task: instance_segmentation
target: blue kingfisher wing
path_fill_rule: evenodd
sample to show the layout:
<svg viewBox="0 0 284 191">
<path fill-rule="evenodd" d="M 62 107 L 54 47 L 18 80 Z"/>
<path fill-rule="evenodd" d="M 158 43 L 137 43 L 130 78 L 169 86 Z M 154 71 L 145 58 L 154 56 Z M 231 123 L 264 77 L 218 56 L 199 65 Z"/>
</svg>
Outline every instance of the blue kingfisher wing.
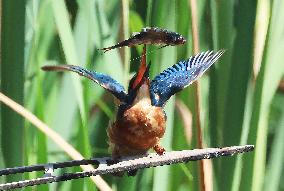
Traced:
<svg viewBox="0 0 284 191">
<path fill-rule="evenodd" d="M 95 71 L 90 71 L 84 68 L 78 66 L 70 65 L 59 65 L 55 66 L 43 66 L 42 69 L 46 71 L 71 71 L 76 73 L 87 78 L 95 82 L 110 92 L 117 98 L 121 101 L 124 102 L 126 99 L 127 95 L 123 86 L 118 82 L 109 76 L 105 74 L 99 73 Z"/>
<path fill-rule="evenodd" d="M 203 52 L 191 57 L 187 60 L 178 62 L 178 63 L 160 73 L 160 74 L 153 79 L 150 85 L 150 93 L 152 105 L 162 107 L 169 98 L 173 95 L 191 84 L 201 76 L 213 63 L 217 61 L 224 52 L 224 50 L 219 50 L 221 51 L 215 52 L 211 51 Z"/>
</svg>

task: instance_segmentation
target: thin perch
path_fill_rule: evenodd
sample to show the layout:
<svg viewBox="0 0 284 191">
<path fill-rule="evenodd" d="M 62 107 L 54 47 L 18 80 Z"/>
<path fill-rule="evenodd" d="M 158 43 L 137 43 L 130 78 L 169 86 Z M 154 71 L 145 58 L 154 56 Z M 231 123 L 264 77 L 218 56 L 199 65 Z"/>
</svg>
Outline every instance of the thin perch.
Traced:
<svg viewBox="0 0 284 191">
<path fill-rule="evenodd" d="M 138 169 L 167 165 L 198 160 L 215 158 L 225 156 L 230 156 L 241 153 L 253 151 L 255 146 L 251 145 L 246 145 L 244 146 L 236 146 L 221 148 L 215 148 L 199 149 L 179 151 L 166 152 L 161 156 L 154 153 L 142 156 L 128 157 L 123 157 L 118 161 L 114 164 L 110 164 L 111 158 L 107 157 L 87 160 L 75 161 L 69 161 L 61 163 L 51 163 L 43 165 L 37 165 L 45 167 L 54 165 L 53 166 L 54 169 L 59 168 L 82 165 L 91 164 L 98 164 L 99 166 L 93 171 L 80 172 L 72 173 L 66 173 L 62 175 L 58 176 L 53 176 L 40 178 L 9 183 L 3 184 L 0 185 L 0 190 L 6 190 L 49 183 L 81 178 L 99 175 L 117 173 L 125 171 L 132 171 Z M 15 167 L 17 168 L 10 168 L 10 172 L 14 169 L 16 174 L 20 172 L 15 169 L 24 167 Z M 6 169 L 0 171 L 2 175 L 6 174 L 8 173 L 3 173 Z M 34 166 L 25 167 L 26 170 Z"/>
</svg>

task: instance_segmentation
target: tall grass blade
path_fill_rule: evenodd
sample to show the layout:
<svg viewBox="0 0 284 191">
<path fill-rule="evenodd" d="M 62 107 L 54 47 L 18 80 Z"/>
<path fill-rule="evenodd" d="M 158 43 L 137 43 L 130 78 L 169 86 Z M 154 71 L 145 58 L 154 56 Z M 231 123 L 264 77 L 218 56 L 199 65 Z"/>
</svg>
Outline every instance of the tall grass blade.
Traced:
<svg viewBox="0 0 284 191">
<path fill-rule="evenodd" d="M 248 140 L 249 133 L 250 129 L 250 122 L 252 110 L 253 98 L 254 87 L 252 83 L 249 83 L 247 93 L 245 105 L 244 119 L 243 122 L 241 134 L 240 141 L 239 145 L 243 145 L 247 144 Z M 243 162 L 245 156 L 239 155 L 241 156 L 237 156 L 236 163 L 234 167 L 234 173 L 232 182 L 232 186 L 231 190 L 233 191 L 237 191 L 240 190 L 240 185 L 242 178 L 242 172 L 244 171 L 243 167 L 244 163 L 244 160 Z"/>
<path fill-rule="evenodd" d="M 28 3 L 26 13 L 27 17 L 26 32 L 26 43 L 25 47 L 26 53 L 26 79 L 25 94 L 25 104 L 27 108 L 29 108 L 42 120 L 46 119 L 48 115 L 45 98 L 45 92 L 43 87 L 47 86 L 44 80 L 44 73 L 39 70 L 40 66 L 44 63 L 47 58 L 48 52 L 54 33 L 54 26 L 53 17 L 50 4 L 46 1 L 33 0 Z M 26 152 L 25 159 L 26 165 L 38 163 L 37 164 L 47 163 L 49 158 L 46 135 L 44 133 L 36 131 L 32 125 L 26 123 L 25 127 L 26 131 Z M 42 185 L 37 189 L 44 190 L 49 190 L 49 185 Z M 31 174 L 29 178 L 41 177 L 42 173 Z M 28 174 L 24 175 L 28 177 Z"/>
<path fill-rule="evenodd" d="M 1 20 L 1 91 L 10 97 L 22 104 L 24 96 L 24 48 L 25 26 L 25 10 L 26 0 L 17 2 L 15 1 L 5 1 L 1 2 L 1 13 L 2 11 Z M 5 106 L 1 107 L 1 144 L 5 165 L 6 167 L 19 166 L 23 164 L 24 134 L 24 126 L 23 119 L 10 109 Z M 7 177 L 7 181 L 13 181 L 21 179 L 21 174 L 14 177 Z"/>
<path fill-rule="evenodd" d="M 226 100 L 227 102 L 224 115 L 225 119 L 223 131 L 224 135 L 224 145 L 235 145 L 239 144 L 240 138 L 240 130 L 243 124 L 246 100 L 248 86 L 252 69 L 253 38 L 254 30 L 254 22 L 255 18 L 256 6 L 255 2 L 240 1 L 236 7 L 235 23 L 236 27 L 236 36 L 233 48 L 232 57 L 232 64 L 230 69 L 229 86 L 227 92 L 227 96 Z M 221 161 L 222 163 L 222 168 L 226 169 L 226 171 L 223 170 L 219 175 L 222 179 L 222 183 L 220 189 L 223 190 L 231 187 L 232 185 L 233 176 L 235 160 L 234 159 L 226 160 L 226 159 Z"/>
<path fill-rule="evenodd" d="M 85 64 L 83 59 L 80 63 L 76 47 L 76 40 L 73 35 L 70 22 L 68 19 L 68 15 L 67 8 L 64 1 L 53 1 L 53 6 L 54 16 L 57 27 L 62 44 L 65 55 L 65 58 L 68 64 L 75 65 L 79 65 L 84 66 Z M 79 77 L 73 74 L 72 79 L 74 84 L 76 97 L 79 108 L 82 123 L 79 123 L 78 132 L 78 139 L 77 146 L 80 152 L 82 152 L 85 157 L 90 157 L 91 153 L 90 145 L 89 140 L 88 134 L 86 114 L 85 105 L 83 97 L 83 89 L 81 83 L 80 85 Z M 82 181 L 76 181 L 73 186 L 77 189 L 83 187 Z M 86 29 L 85 34 L 89 31 Z"/>
<path fill-rule="evenodd" d="M 128 39 L 129 37 L 129 0 L 122 0 L 122 16 L 123 34 L 123 39 Z M 124 83 L 127 87 L 129 78 L 128 78 L 130 70 L 130 62 L 129 64 L 130 58 L 130 51 L 128 47 L 124 47 L 124 53 L 123 57 L 124 61 L 124 76 L 125 78 Z"/>
<path fill-rule="evenodd" d="M 255 80 L 258 74 L 261 65 L 265 42 L 268 30 L 269 21 L 270 15 L 270 2 L 272 1 L 266 0 L 259 0 L 257 3 L 257 8 L 255 26 L 254 45 L 254 52 L 253 56 L 254 56 L 253 64 L 254 80 Z"/>
<path fill-rule="evenodd" d="M 211 133 L 211 146 L 220 146 L 224 145 L 223 136 L 224 138 L 223 132 L 225 117 L 224 115 L 227 101 L 227 92 L 229 88 L 229 77 L 230 72 L 231 62 L 232 49 L 235 36 L 235 32 L 233 27 L 234 17 L 234 1 L 229 1 L 223 0 L 219 1 L 215 0 L 210 2 L 211 4 L 211 10 L 212 14 L 211 18 L 212 26 L 212 35 L 213 49 L 225 49 L 227 50 L 218 63 L 210 71 L 210 77 L 209 110 L 209 126 Z M 217 160 L 215 163 L 216 168 L 215 169 L 218 174 L 220 169 L 220 164 Z M 222 185 L 223 181 L 217 183 Z"/>
<path fill-rule="evenodd" d="M 56 24 L 62 44 L 65 55 L 66 60 L 68 64 L 74 65 L 78 65 L 79 63 L 77 52 L 76 50 L 74 38 L 72 32 L 70 23 L 68 20 L 68 14 L 66 6 L 64 2 L 65 1 L 60 0 L 58 1 L 52 1 L 54 16 Z M 86 122 L 85 115 L 86 117 L 85 110 L 83 100 L 82 92 L 82 87 L 79 81 L 79 77 L 78 76 L 73 74 L 73 82 L 76 90 L 76 94 L 78 103 L 80 110 L 81 115 L 84 125 Z"/>
<path fill-rule="evenodd" d="M 251 129 L 249 139 L 249 143 L 256 143 L 256 148 L 254 158 L 255 159 L 249 158 L 245 161 L 248 166 L 244 167 L 253 174 L 245 173 L 244 178 L 244 185 L 242 186 L 248 187 L 250 184 L 253 191 L 262 189 L 263 184 L 265 171 L 267 139 L 267 128 L 268 124 L 267 121 L 269 112 L 269 108 L 274 94 L 280 81 L 284 71 L 284 67 L 283 62 L 278 61 L 284 59 L 282 51 L 280 51 L 284 49 L 284 26 L 280 24 L 280 20 L 284 18 L 284 13 L 280 10 L 284 8 L 284 2 L 277 0 L 273 2 L 269 30 L 269 32 L 265 49 L 264 57 L 256 83 L 256 90 L 254 95 L 254 99 L 253 110 L 251 121 Z"/>
<path fill-rule="evenodd" d="M 269 161 L 267 167 L 267 172 L 265 178 L 264 190 L 275 191 L 279 190 L 279 186 L 281 181 L 281 173 L 283 173 L 284 165 L 284 146 L 283 142 L 284 138 L 284 110 L 282 110 L 282 112 L 281 119 L 276 130 L 274 140 L 272 144 L 272 150 L 269 157 Z"/>
</svg>

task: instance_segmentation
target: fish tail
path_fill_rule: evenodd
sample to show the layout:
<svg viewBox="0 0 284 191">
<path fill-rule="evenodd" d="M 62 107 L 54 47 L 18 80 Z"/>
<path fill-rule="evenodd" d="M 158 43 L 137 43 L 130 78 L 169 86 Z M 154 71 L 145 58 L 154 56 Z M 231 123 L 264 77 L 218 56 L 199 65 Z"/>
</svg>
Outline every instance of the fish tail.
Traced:
<svg viewBox="0 0 284 191">
<path fill-rule="evenodd" d="M 113 50 L 113 45 L 112 47 L 108 47 L 99 49 L 97 49 L 104 52 L 102 53 L 105 53 L 111 50 L 112 48 Z"/>
<path fill-rule="evenodd" d="M 123 41 L 113 46 L 108 47 L 100 49 L 98 50 L 102 50 L 104 53 L 108 52 L 108 51 L 116 48 L 120 48 L 124 46 L 129 46 L 129 40 L 124 40 L 126 41 Z"/>
</svg>

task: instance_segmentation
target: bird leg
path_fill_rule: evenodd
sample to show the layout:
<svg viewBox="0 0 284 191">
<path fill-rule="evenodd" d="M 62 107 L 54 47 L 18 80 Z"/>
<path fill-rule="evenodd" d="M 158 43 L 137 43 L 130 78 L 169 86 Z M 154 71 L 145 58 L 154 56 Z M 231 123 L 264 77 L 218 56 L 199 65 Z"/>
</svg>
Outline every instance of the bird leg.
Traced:
<svg viewBox="0 0 284 191">
<path fill-rule="evenodd" d="M 155 144 L 153 148 L 158 155 L 163 155 L 165 151 L 165 150 L 161 145 L 159 139 L 156 144 L 156 146 Z"/>
</svg>

